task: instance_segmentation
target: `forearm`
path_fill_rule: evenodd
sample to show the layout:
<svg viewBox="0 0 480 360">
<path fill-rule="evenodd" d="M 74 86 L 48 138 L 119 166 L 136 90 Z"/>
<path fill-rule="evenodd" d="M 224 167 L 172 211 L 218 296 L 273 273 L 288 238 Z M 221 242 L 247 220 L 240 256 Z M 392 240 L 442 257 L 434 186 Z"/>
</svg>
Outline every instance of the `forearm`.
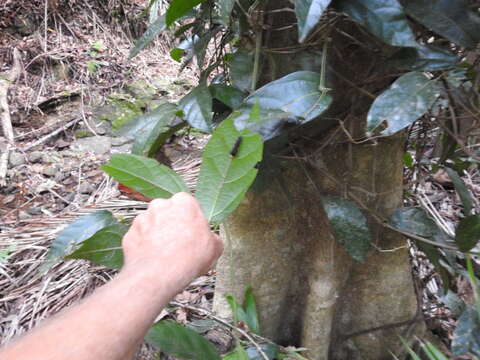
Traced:
<svg viewBox="0 0 480 360">
<path fill-rule="evenodd" d="M 100 289 L 82 302 L 56 317 L 11 345 L 0 356 L 4 360 L 29 360 L 37 358 L 41 353 L 41 360 L 62 360 L 66 359 L 75 360 L 99 359 L 108 360 L 123 360 L 132 355 L 146 332 L 160 311 L 175 294 L 179 289 L 178 279 L 174 282 L 168 273 L 160 282 L 161 274 L 156 274 L 156 281 L 149 281 L 148 276 L 133 271 L 123 271 L 111 282 Z"/>
</svg>

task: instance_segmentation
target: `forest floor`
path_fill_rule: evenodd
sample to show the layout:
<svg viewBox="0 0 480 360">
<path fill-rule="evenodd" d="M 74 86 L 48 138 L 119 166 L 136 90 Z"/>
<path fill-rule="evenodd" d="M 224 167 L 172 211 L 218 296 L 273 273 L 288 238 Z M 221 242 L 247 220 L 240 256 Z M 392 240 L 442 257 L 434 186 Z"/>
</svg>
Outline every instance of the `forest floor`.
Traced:
<svg viewBox="0 0 480 360">
<path fill-rule="evenodd" d="M 143 112 L 163 101 L 176 101 L 196 83 L 196 70 L 188 66 L 180 73 L 180 64 L 169 58 L 169 37 L 159 38 L 154 45 L 133 59 L 127 60 L 132 40 L 145 30 L 145 22 L 138 21 L 146 1 L 112 1 L 107 6 L 92 0 L 84 2 L 72 1 L 68 7 L 57 1 L 51 1 L 54 7 L 44 10 L 42 2 L 26 2 L 7 0 L 0 8 L 0 73 L 10 71 L 14 47 L 21 51 L 22 70 L 18 80 L 9 86 L 9 103 L 15 146 L 10 155 L 5 186 L 0 187 L 0 340 L 4 343 L 89 293 L 112 277 L 115 272 L 80 261 L 69 261 L 59 264 L 48 274 L 41 277 L 36 276 L 52 240 L 61 229 L 79 215 L 100 209 L 109 209 L 124 216 L 134 217 L 147 204 L 127 193 L 121 193 L 115 184 L 98 168 L 115 153 L 128 152 L 131 145 L 127 139 L 113 135 L 112 122 L 126 112 Z M 232 337 L 197 308 L 210 309 L 214 288 L 214 273 L 197 280 L 175 298 L 175 303 L 160 314 L 160 318 L 169 317 L 198 329 L 224 351 L 232 344 Z M 413 169 L 406 169 L 412 193 L 408 201 L 424 207 L 446 231 L 452 233 L 461 208 L 450 179 L 441 173 L 417 184 Z M 412 249 L 414 272 L 422 292 L 424 314 L 430 329 L 448 343 L 455 323 L 452 313 L 436 296 L 440 281 L 424 256 Z M 192 183 L 198 171 L 199 153 L 205 142 L 204 138 L 186 133 L 171 140 L 164 151 L 171 164 Z M 476 169 L 465 173 L 464 180 L 476 199 L 480 199 L 480 177 Z M 472 297 L 469 283 L 458 281 L 459 294 L 467 298 Z M 153 352 L 146 347 L 138 354 L 138 359 L 153 359 Z M 109 15 L 122 12 L 129 14 L 124 21 Z M 0 131 L 0 151 L 5 144 Z M 43 18 L 46 10 L 49 21 L 46 26 Z"/>
</svg>

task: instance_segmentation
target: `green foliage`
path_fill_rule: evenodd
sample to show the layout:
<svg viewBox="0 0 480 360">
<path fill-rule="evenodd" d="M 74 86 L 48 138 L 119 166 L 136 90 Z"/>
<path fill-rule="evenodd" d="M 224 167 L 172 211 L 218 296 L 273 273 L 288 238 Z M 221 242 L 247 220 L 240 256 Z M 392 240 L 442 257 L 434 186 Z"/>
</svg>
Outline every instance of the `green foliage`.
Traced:
<svg viewBox="0 0 480 360">
<path fill-rule="evenodd" d="M 405 128 L 410 125 L 429 110 L 439 95 L 440 91 L 435 80 L 431 80 L 425 75 L 419 72 L 411 72 L 402 76 L 393 83 L 390 88 L 375 99 L 368 114 L 367 121 L 367 128 L 370 132 L 376 129 L 386 121 L 388 126 L 380 132 L 385 135 L 391 135 Z"/>
<path fill-rule="evenodd" d="M 480 316 L 477 310 L 470 307 L 464 311 L 458 320 L 457 327 L 454 332 L 452 343 L 452 353 L 457 356 L 467 354 L 472 354 L 480 357 Z"/>
<path fill-rule="evenodd" d="M 250 359 L 246 351 L 241 344 L 237 342 L 237 343 L 234 350 L 223 357 L 223 360 L 250 360 Z"/>
<path fill-rule="evenodd" d="M 220 360 L 221 358 L 215 347 L 208 341 L 194 331 L 174 322 L 169 320 L 156 322 L 148 332 L 145 339 L 149 344 L 154 346 L 167 354 L 184 359 L 205 360 Z"/>
<path fill-rule="evenodd" d="M 171 50 L 170 53 L 171 58 L 178 62 L 181 62 L 182 57 L 185 55 L 185 50 L 180 48 L 175 48 Z"/>
<path fill-rule="evenodd" d="M 124 154 L 115 154 L 108 163 L 102 166 L 102 169 L 116 180 L 126 186 L 150 198 L 167 198 L 178 192 L 188 192 L 188 188 L 179 175 L 169 168 L 160 164 L 155 160 L 136 155 Z"/>
<path fill-rule="evenodd" d="M 205 0 L 171 0 L 170 4 L 166 13 L 166 25 L 169 26 L 182 17 L 195 7 Z"/>
<path fill-rule="evenodd" d="M 461 251 L 465 252 L 469 251 L 475 247 L 480 240 L 480 215 L 470 215 L 460 220 L 460 222 L 456 230 L 456 234 L 455 241 Z"/>
<path fill-rule="evenodd" d="M 365 260 L 371 245 L 371 237 L 366 218 L 354 203 L 339 197 L 327 196 L 322 199 L 324 208 L 337 241 L 344 246 L 347 252 L 356 260 L 362 262 Z"/>
<path fill-rule="evenodd" d="M 473 205 L 473 201 L 472 196 L 469 191 L 465 184 L 456 171 L 451 168 L 446 167 L 446 170 L 450 178 L 454 185 L 455 189 L 461 200 L 464 208 L 464 212 L 467 216 L 472 213 Z"/>
<path fill-rule="evenodd" d="M 213 84 L 209 86 L 212 97 L 220 101 L 231 109 L 235 109 L 239 108 L 242 104 L 245 97 L 245 94 L 237 88 L 223 84 Z"/>
<path fill-rule="evenodd" d="M 254 53 L 246 49 L 241 48 L 234 53 L 227 57 L 227 63 L 229 64 L 231 81 L 233 86 L 244 92 L 251 90 L 252 86 L 252 70 L 254 63 Z"/>
<path fill-rule="evenodd" d="M 322 15 L 325 10 L 330 4 L 331 0 L 297 0 L 295 4 L 295 11 L 298 22 L 299 34 L 299 41 L 301 42 L 305 41 L 310 32 L 315 28 L 319 21 Z"/>
<path fill-rule="evenodd" d="M 201 205 L 208 220 L 214 223 L 220 222 L 236 208 L 253 182 L 258 171 L 255 167 L 262 158 L 262 140 L 258 134 L 253 134 L 247 130 L 239 131 L 235 128 L 232 117 L 224 121 L 216 130 L 205 148 L 197 188 L 196 197 Z"/>
<path fill-rule="evenodd" d="M 458 60 L 457 56 L 447 49 L 442 48 L 431 45 L 417 45 L 416 47 L 402 48 L 391 58 L 389 62 L 392 66 L 403 70 L 426 71 L 435 71 L 449 69 L 453 68 L 458 64 Z"/>
<path fill-rule="evenodd" d="M 205 83 L 202 83 L 191 91 L 191 92 L 181 99 L 178 105 L 181 110 L 183 110 L 185 120 L 193 127 L 199 130 L 209 133 L 212 129 L 212 97 Z"/>
<path fill-rule="evenodd" d="M 142 36 L 135 44 L 135 46 L 131 50 L 129 56 L 130 59 L 134 57 L 140 53 L 144 48 L 150 44 L 159 33 L 166 29 L 166 25 L 165 16 L 161 15 L 149 26 L 147 30 Z"/>
<path fill-rule="evenodd" d="M 260 335 L 260 328 L 256 306 L 255 300 L 252 288 L 249 286 L 245 292 L 243 305 L 238 304 L 238 302 L 231 296 L 226 297 L 232 311 L 234 321 L 235 325 L 241 322 L 247 326 L 249 330 L 258 335 Z"/>
</svg>

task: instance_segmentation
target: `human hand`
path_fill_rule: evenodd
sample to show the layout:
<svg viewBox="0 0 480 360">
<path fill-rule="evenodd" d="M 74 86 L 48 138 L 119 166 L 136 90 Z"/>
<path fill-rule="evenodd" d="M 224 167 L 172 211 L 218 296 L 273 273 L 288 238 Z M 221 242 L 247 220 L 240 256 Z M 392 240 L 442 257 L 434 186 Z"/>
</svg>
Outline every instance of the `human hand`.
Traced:
<svg viewBox="0 0 480 360">
<path fill-rule="evenodd" d="M 207 221 L 203 214 L 199 204 L 192 196 L 186 193 L 179 193 L 168 199 L 155 199 L 149 205 L 148 210 L 137 216 L 128 232 L 123 239 L 123 246 L 125 261 L 124 269 L 150 274 L 153 279 L 159 279 L 159 274 L 167 274 L 178 282 L 179 288 L 186 286 L 194 278 L 206 272 L 211 267 L 221 254 L 223 250 L 223 244 L 219 237 L 211 232 Z"/>
</svg>

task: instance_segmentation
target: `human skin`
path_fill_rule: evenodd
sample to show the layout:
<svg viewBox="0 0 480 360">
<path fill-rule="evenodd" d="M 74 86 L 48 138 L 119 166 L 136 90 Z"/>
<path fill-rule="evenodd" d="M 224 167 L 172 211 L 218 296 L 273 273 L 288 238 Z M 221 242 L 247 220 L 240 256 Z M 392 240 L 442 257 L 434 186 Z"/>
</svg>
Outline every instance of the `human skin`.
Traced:
<svg viewBox="0 0 480 360">
<path fill-rule="evenodd" d="M 153 200 L 145 212 L 137 216 L 128 232 L 123 239 L 125 265 L 116 277 L 80 303 L 61 313 L 0 351 L 0 359 L 5 360 L 89 360 L 93 359 L 112 360 L 122 360 L 131 359 L 141 343 L 144 335 L 167 302 L 181 291 L 196 277 L 206 272 L 214 263 L 220 255 L 223 249 L 221 240 L 212 233 L 199 205 L 190 194 L 180 193 L 167 200 L 163 199 Z"/>
</svg>

